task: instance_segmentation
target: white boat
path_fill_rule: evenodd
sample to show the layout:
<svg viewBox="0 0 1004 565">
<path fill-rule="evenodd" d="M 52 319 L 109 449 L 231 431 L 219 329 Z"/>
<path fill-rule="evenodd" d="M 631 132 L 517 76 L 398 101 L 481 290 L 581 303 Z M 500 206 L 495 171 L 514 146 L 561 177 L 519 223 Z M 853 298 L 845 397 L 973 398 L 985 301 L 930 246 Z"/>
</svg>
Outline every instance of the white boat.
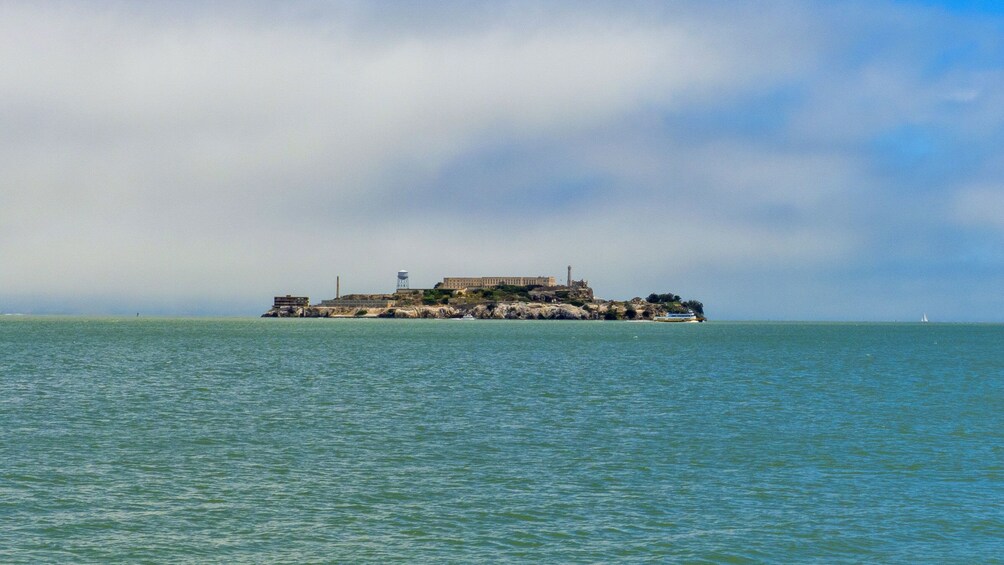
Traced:
<svg viewBox="0 0 1004 565">
<path fill-rule="evenodd" d="M 476 320 L 476 318 L 469 313 L 466 314 L 460 318 L 456 318 L 454 319 L 461 320 Z"/>
<path fill-rule="evenodd" d="M 929 321 L 926 315 L 926 313 L 924 313 L 921 320 L 922 323 L 928 323 Z"/>
<path fill-rule="evenodd" d="M 698 322 L 700 321 L 697 315 L 692 310 L 685 313 L 668 313 L 664 315 L 654 317 L 652 321 L 661 322 Z"/>
</svg>

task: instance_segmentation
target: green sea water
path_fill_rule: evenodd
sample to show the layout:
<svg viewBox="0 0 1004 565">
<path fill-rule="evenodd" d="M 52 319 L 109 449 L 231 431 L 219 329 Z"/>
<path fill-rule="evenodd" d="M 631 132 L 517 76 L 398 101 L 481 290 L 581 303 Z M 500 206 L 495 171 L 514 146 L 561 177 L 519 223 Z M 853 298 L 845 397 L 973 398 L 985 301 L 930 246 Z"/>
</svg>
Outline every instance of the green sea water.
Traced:
<svg viewBox="0 0 1004 565">
<path fill-rule="evenodd" d="M 954 563 L 1000 563 L 1004 552 L 1004 326 L 935 324 L 657 323 L 286 319 L 188 320 L 41 318 L 0 318 L 0 563 L 101 562 L 201 563 L 426 562 Z"/>
</svg>

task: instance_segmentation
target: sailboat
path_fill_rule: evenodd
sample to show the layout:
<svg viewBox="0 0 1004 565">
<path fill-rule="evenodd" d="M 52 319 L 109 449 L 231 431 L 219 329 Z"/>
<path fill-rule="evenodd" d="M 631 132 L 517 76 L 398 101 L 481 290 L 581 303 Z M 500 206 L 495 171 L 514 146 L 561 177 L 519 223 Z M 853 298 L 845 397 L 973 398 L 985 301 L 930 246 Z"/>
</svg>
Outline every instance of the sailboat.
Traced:
<svg viewBox="0 0 1004 565">
<path fill-rule="evenodd" d="M 928 323 L 929 321 L 926 315 L 926 313 L 924 313 L 921 320 L 922 323 Z"/>
</svg>

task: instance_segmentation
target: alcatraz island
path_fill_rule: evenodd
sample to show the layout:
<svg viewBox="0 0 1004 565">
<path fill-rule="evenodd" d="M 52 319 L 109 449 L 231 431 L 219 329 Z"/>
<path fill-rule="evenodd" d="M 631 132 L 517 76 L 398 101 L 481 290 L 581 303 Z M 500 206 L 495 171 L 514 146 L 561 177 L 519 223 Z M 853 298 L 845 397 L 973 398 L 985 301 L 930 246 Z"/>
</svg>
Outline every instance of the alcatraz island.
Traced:
<svg viewBox="0 0 1004 565">
<path fill-rule="evenodd" d="M 597 299 L 587 280 L 573 280 L 569 265 L 565 284 L 558 284 L 554 276 L 447 277 L 430 289 L 410 289 L 408 271 L 398 271 L 396 291 L 390 294 L 341 294 L 340 277 L 336 277 L 336 296 L 312 305 L 308 296 L 275 296 L 273 306 L 261 317 L 379 318 L 389 318 L 563 320 L 641 320 L 664 321 L 705 321 L 703 304 L 696 300 L 684 300 L 672 293 L 653 293 L 644 299 L 639 297 L 623 301 Z"/>
</svg>

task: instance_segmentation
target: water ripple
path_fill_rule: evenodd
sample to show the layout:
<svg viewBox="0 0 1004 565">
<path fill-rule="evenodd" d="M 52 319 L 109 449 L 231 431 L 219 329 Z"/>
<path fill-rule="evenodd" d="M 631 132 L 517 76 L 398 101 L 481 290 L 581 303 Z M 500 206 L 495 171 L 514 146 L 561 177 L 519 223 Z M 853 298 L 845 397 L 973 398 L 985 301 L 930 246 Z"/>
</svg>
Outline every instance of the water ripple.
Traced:
<svg viewBox="0 0 1004 565">
<path fill-rule="evenodd" d="M 1004 480 L 1004 327 L 983 325 L 709 324 L 680 327 L 656 324 L 305 320 L 103 320 L 18 318 L 0 323 L 0 562 L 487 562 L 503 561 L 756 563 L 765 562 L 989 562 L 1001 555 L 1004 522 L 999 503 Z"/>
</svg>

